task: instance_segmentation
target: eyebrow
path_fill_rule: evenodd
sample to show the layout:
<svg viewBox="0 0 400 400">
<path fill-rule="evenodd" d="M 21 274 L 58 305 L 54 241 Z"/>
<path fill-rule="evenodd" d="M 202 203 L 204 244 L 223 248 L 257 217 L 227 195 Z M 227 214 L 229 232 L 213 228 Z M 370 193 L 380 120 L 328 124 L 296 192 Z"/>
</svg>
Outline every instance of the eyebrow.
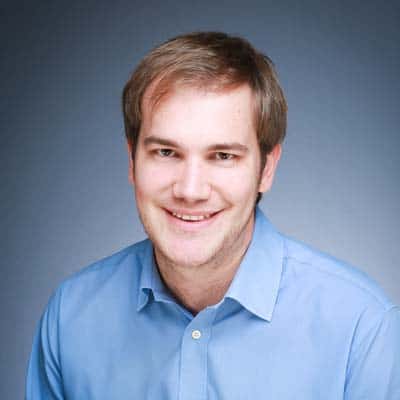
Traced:
<svg viewBox="0 0 400 400">
<path fill-rule="evenodd" d="M 226 142 L 222 143 L 218 143 L 212 145 L 207 148 L 208 151 L 214 151 L 233 150 L 243 152 L 248 152 L 248 148 L 247 146 L 237 142 Z M 152 135 L 145 138 L 143 142 L 145 146 L 148 146 L 154 144 L 160 145 L 177 148 L 182 147 L 178 142 L 172 140 L 166 139 Z"/>
<path fill-rule="evenodd" d="M 235 142 L 227 143 L 223 142 L 225 143 L 211 145 L 208 148 L 209 151 L 217 151 L 230 150 L 239 151 L 244 153 L 248 151 L 248 147 L 240 143 Z"/>
<path fill-rule="evenodd" d="M 143 142 L 145 146 L 150 146 L 148 145 L 154 144 L 172 147 L 180 147 L 180 146 L 177 142 L 170 140 L 154 136 L 149 136 L 145 138 Z"/>
</svg>

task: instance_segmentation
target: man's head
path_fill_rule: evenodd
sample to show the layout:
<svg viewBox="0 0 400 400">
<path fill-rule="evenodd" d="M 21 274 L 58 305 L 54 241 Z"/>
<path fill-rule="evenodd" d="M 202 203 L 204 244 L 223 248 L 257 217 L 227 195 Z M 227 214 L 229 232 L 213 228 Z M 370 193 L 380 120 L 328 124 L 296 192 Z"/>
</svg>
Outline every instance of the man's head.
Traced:
<svg viewBox="0 0 400 400">
<path fill-rule="evenodd" d="M 258 53 L 244 40 L 217 33 L 201 33 L 178 37 L 155 49 L 143 60 L 126 86 L 124 92 L 124 110 L 130 160 L 130 180 L 134 185 L 137 208 L 144 227 L 154 245 L 157 261 L 187 266 L 238 264 L 251 239 L 254 225 L 254 206 L 260 194 L 270 188 L 280 155 L 280 143 L 284 136 L 286 105 L 269 60 Z"/>
<path fill-rule="evenodd" d="M 286 102 L 271 60 L 256 50 L 244 39 L 217 32 L 199 32 L 176 37 L 153 49 L 140 63 L 125 86 L 123 93 L 123 107 L 126 136 L 134 157 L 142 121 L 142 104 L 144 95 L 151 92 L 150 104 L 155 106 L 178 87 L 187 87 L 209 91 L 221 91 L 247 84 L 251 89 L 254 100 L 254 122 L 261 155 L 261 170 L 264 165 L 266 155 L 279 143 L 283 141 L 286 129 Z"/>
</svg>

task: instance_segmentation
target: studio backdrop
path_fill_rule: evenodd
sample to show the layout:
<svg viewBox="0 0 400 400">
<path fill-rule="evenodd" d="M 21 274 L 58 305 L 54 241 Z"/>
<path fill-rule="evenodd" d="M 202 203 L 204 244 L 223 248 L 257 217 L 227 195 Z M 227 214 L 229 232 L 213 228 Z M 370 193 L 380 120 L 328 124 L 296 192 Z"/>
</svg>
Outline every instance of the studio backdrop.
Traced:
<svg viewBox="0 0 400 400">
<path fill-rule="evenodd" d="M 400 97 L 399 2 L 353 1 L 207 1 L 129 1 L 14 2 L 1 6 L 0 30 L 2 43 L 1 147 L 2 157 L 1 211 L 3 256 L 1 264 L 1 370 L 0 399 L 23 398 L 25 372 L 36 325 L 50 295 L 61 281 L 84 266 L 145 237 L 136 212 L 132 188 L 128 182 L 128 162 L 120 103 L 123 85 L 138 62 L 152 47 L 175 35 L 196 30 L 219 30 L 245 37 L 274 61 L 289 105 L 287 137 L 283 147 L 283 154 L 272 191 L 263 197 L 261 206 L 278 229 L 319 249 L 358 267 L 376 280 L 396 303 L 400 303 L 400 273 L 398 262 L 400 204 L 399 199 Z"/>
</svg>

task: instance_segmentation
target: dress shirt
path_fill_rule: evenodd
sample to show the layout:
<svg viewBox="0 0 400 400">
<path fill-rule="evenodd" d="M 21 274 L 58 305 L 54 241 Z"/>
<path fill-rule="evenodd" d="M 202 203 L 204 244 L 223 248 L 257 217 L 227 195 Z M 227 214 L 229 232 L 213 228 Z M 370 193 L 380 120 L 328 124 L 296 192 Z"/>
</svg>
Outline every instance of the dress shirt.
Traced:
<svg viewBox="0 0 400 400">
<path fill-rule="evenodd" d="M 28 369 L 26 396 L 28 400 L 60 399 L 79 400 L 155 399 L 160 400 L 244 400 L 249 399 L 294 400 L 400 400 L 400 311 L 370 278 L 356 269 L 278 233 L 258 207 L 253 237 L 239 268 L 226 294 L 218 304 L 207 307 L 194 316 L 177 302 L 162 282 L 154 260 L 152 243 L 148 240 L 133 245 L 90 266 L 63 282 L 51 298 L 39 324 Z"/>
</svg>

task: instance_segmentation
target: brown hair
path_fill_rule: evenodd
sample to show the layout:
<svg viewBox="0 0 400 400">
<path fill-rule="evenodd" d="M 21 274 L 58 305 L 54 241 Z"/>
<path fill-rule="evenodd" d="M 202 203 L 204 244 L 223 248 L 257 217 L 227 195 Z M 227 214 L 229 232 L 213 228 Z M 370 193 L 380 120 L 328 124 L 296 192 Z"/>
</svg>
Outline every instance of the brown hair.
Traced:
<svg viewBox="0 0 400 400">
<path fill-rule="evenodd" d="M 155 105 L 165 96 L 178 86 L 189 86 L 214 91 L 236 87 L 243 84 L 248 84 L 254 93 L 255 103 L 255 123 L 263 168 L 266 156 L 273 148 L 277 144 L 283 141 L 286 129 L 286 115 L 287 107 L 283 92 L 279 84 L 272 61 L 266 56 L 254 49 L 248 41 L 242 38 L 232 36 L 219 32 L 196 32 L 173 38 L 153 49 L 139 64 L 124 87 L 122 101 L 126 137 L 132 148 L 132 157 L 134 157 L 142 119 L 142 112 L 141 108 L 144 94 L 151 84 L 151 104 Z"/>
</svg>

